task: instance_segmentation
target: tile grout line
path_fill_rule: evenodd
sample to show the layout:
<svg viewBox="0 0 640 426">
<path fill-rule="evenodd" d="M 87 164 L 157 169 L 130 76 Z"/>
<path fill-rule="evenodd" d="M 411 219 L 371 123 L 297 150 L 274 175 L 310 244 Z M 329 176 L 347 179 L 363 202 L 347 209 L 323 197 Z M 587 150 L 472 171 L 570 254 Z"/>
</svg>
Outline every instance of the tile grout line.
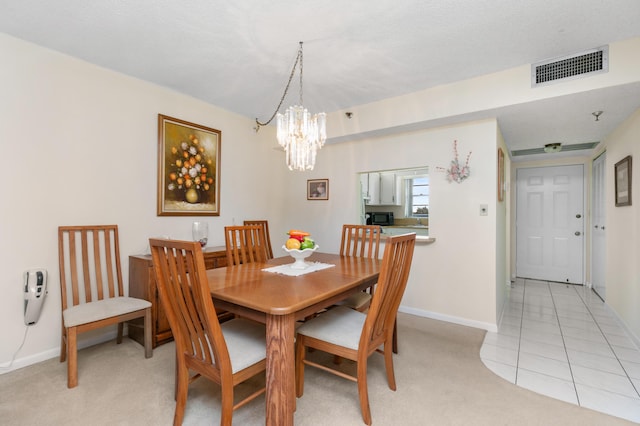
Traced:
<svg viewBox="0 0 640 426">
<path fill-rule="evenodd" d="M 547 280 L 547 287 L 550 294 L 553 305 L 553 308 L 556 316 L 556 320 L 558 324 L 558 328 L 562 339 L 565 355 L 571 376 L 572 381 L 575 394 L 578 406 L 582 406 L 580 403 L 580 398 L 578 393 L 572 366 L 569 358 L 565 340 L 564 334 L 561 326 L 556 303 L 553 292 L 551 290 L 551 283 Z"/>
<path fill-rule="evenodd" d="M 585 301 L 581 294 L 575 289 L 574 290 L 586 308 L 589 314 L 593 320 L 596 326 L 604 338 L 611 351 L 615 357 L 620 366 L 624 372 L 627 379 L 638 396 L 640 398 L 640 391 L 635 385 L 629 374 L 614 349 L 607 336 L 603 331 L 597 319 L 593 314 L 589 306 Z M 602 300 L 599 295 L 597 296 Z M 603 300 L 603 306 L 605 303 Z M 588 291 L 593 291 L 592 289 Z"/>
<path fill-rule="evenodd" d="M 519 365 L 521 348 L 522 336 L 523 321 L 524 313 L 524 303 L 526 292 L 526 279 L 523 279 L 522 287 L 523 287 L 522 293 L 522 297 L 520 301 L 521 310 L 520 311 L 520 324 L 518 340 L 518 344 L 516 360 L 515 379 L 513 383 L 517 385 L 518 381 Z"/>
</svg>

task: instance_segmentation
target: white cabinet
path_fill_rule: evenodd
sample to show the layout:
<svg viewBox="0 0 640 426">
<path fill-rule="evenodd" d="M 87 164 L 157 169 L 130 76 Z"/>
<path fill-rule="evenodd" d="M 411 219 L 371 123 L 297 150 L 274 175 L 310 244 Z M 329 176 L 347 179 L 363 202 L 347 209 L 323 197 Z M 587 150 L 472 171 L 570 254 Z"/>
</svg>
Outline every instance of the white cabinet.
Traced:
<svg viewBox="0 0 640 426">
<path fill-rule="evenodd" d="M 401 205 L 400 194 L 400 181 L 394 172 L 373 172 L 361 175 L 361 182 L 363 189 L 363 194 L 368 198 L 365 198 L 367 205 Z M 366 195 L 365 193 L 366 186 Z"/>
<path fill-rule="evenodd" d="M 380 205 L 380 173 L 374 172 L 376 173 L 368 173 L 368 192 L 369 198 L 368 205 Z"/>
<path fill-rule="evenodd" d="M 396 173 L 385 172 L 380 174 L 380 205 L 399 205 L 399 193 L 397 185 Z"/>
<path fill-rule="evenodd" d="M 369 174 L 367 173 L 361 173 L 360 175 L 360 179 L 361 193 L 362 197 L 365 201 L 365 205 L 366 203 L 367 205 L 370 199 L 369 188 Z"/>
</svg>

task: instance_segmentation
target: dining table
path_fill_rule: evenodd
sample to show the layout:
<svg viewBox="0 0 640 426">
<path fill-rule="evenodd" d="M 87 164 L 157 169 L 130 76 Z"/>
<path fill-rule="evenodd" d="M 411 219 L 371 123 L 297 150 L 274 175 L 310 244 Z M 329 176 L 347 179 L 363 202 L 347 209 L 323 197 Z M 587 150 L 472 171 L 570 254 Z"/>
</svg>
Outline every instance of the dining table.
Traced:
<svg viewBox="0 0 640 426">
<path fill-rule="evenodd" d="M 258 262 L 207 270 L 208 281 L 215 308 L 219 311 L 227 311 L 240 316 L 266 324 L 266 425 L 283 426 L 293 425 L 295 408 L 295 324 L 317 313 L 356 292 L 370 287 L 377 282 L 382 260 L 315 252 L 304 261 L 309 266 L 307 271 L 291 269 L 294 259 L 288 256 L 271 259 L 264 263 Z"/>
</svg>

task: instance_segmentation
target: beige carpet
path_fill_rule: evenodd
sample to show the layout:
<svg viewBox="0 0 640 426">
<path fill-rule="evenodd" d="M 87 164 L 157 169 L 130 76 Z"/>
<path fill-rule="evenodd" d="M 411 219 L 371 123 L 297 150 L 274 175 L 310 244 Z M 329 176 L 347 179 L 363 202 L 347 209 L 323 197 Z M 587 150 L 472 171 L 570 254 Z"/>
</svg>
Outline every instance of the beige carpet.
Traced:
<svg viewBox="0 0 640 426">
<path fill-rule="evenodd" d="M 374 425 L 621 425 L 632 423 L 531 392 L 503 380 L 484 367 L 478 355 L 485 331 L 403 314 L 399 314 L 400 354 L 395 357 L 395 367 L 398 390 L 394 392 L 387 387 L 382 356 L 374 354 L 369 363 L 369 390 Z M 171 425 L 173 417 L 173 343 L 157 347 L 152 359 L 144 359 L 143 347 L 128 339 L 121 345 L 110 342 L 82 350 L 79 355 L 79 386 L 71 390 L 66 389 L 66 366 L 53 359 L 0 376 L 0 425 Z M 295 425 L 362 425 L 355 383 L 307 367 L 305 393 L 297 402 Z M 184 425 L 219 425 L 219 394 L 217 386 L 200 379 L 190 389 Z M 264 397 L 260 397 L 234 413 L 234 425 L 264 425 Z M 236 389 L 238 393 L 248 394 L 262 379 L 256 379 Z M 330 357 L 315 351 L 312 356 L 330 362 Z M 343 362 L 345 370 L 355 370 L 350 362 Z"/>
</svg>

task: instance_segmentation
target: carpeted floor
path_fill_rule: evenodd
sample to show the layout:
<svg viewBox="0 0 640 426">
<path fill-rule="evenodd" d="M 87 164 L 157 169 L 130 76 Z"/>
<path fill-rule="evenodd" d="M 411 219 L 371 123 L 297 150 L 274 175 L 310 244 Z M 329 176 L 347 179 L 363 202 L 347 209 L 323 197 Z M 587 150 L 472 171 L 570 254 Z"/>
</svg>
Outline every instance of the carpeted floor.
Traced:
<svg viewBox="0 0 640 426">
<path fill-rule="evenodd" d="M 624 425 L 630 422 L 546 397 L 516 386 L 495 375 L 482 364 L 479 354 L 485 331 L 405 314 L 399 314 L 399 336 L 400 352 L 394 359 L 398 391 L 394 392 L 387 387 L 382 356 L 373 354 L 369 363 L 369 391 L 374 425 Z M 7 426 L 20 425 L 95 425 L 171 425 L 175 403 L 173 397 L 173 343 L 155 349 L 153 358 L 145 360 L 142 346 L 128 339 L 120 345 L 110 342 L 82 350 L 79 354 L 79 386 L 73 390 L 66 389 L 66 366 L 53 359 L 0 376 L 0 423 Z M 304 396 L 296 401 L 295 425 L 358 425 L 362 424 L 356 384 L 307 366 Z M 219 391 L 217 386 L 203 379 L 195 382 L 190 389 L 184 425 L 219 425 Z M 234 413 L 234 425 L 264 425 L 264 397 L 260 397 Z M 247 394 L 264 381 L 261 377 L 235 388 L 238 394 Z M 330 363 L 332 357 L 314 351 L 310 356 Z M 354 365 L 346 360 L 342 365 L 345 370 L 354 371 Z"/>
</svg>

